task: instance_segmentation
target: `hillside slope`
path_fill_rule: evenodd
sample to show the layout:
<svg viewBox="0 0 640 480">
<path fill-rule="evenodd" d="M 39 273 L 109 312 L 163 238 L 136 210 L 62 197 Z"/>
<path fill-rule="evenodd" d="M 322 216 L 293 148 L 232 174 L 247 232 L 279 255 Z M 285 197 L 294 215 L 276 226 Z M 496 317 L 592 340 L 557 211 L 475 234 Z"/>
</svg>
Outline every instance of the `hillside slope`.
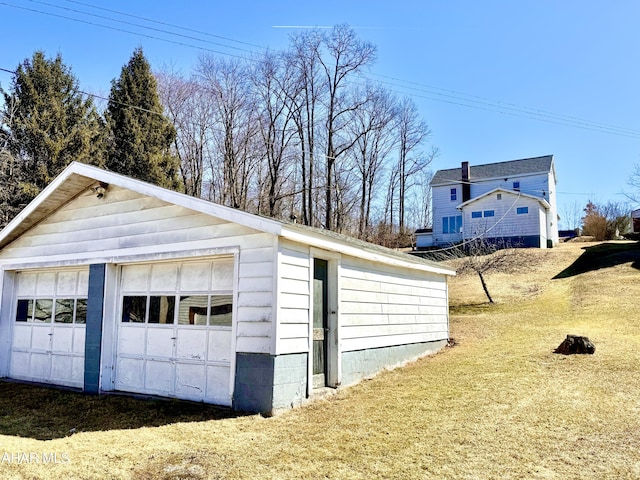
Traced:
<svg viewBox="0 0 640 480">
<path fill-rule="evenodd" d="M 100 413 L 100 406 L 111 399 L 60 392 L 52 399 L 35 386 L 17 402 L 8 383 L 0 400 L 0 438 L 5 452 L 58 452 L 70 460 L 60 464 L 1 463 L 2 478 L 269 479 L 516 479 L 640 478 L 640 314 L 640 274 L 628 250 L 615 261 L 599 262 L 619 246 L 592 249 L 591 267 L 585 268 L 582 248 L 596 245 L 566 244 L 551 250 L 521 250 L 522 265 L 511 274 L 490 274 L 487 281 L 498 303 L 488 305 L 476 276 L 460 276 L 450 280 L 451 332 L 457 343 L 438 354 L 391 371 L 274 418 L 223 416 L 177 416 L 180 403 L 171 404 L 174 415 L 157 411 L 152 420 L 144 420 L 150 404 L 146 401 L 129 399 L 120 420 L 131 417 L 131 426 Z M 562 356 L 552 352 L 569 333 L 586 335 L 596 344 L 596 355 Z M 581 271 L 553 279 L 578 261 Z M 60 405 L 54 416 L 43 415 Z"/>
</svg>

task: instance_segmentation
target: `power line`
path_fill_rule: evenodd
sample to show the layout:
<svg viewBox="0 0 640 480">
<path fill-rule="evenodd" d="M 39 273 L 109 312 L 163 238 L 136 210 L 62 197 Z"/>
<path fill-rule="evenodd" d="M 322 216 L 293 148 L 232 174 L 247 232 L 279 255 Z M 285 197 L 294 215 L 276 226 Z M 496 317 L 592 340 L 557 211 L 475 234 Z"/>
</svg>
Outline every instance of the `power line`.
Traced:
<svg viewBox="0 0 640 480">
<path fill-rule="evenodd" d="M 577 117 L 490 99 L 433 86 L 418 82 L 404 80 L 384 75 L 374 73 L 370 75 L 393 81 L 374 80 L 369 78 L 370 81 L 412 91 L 411 92 L 392 90 L 396 93 L 454 105 L 534 120 L 548 123 L 632 138 L 640 138 L 640 130 L 591 121 Z M 11 4 L 1 1 L 2 5 L 103 28 L 141 36 L 155 40 L 233 57 L 248 61 L 254 61 L 254 59 L 187 43 L 177 41 L 89 21 Z M 109 20 L 180 37 L 252 53 L 251 51 L 209 41 L 160 29 L 68 8 L 37 0 L 28 0 L 34 3 L 51 6 L 65 10 Z M 70 3 L 81 5 L 153 23 L 222 39 L 259 48 L 267 48 L 252 44 L 172 24 L 97 6 L 84 2 L 73 0 L 64 0 Z"/>
<path fill-rule="evenodd" d="M 72 8 L 64 7 L 47 2 L 38 0 L 27 0 L 34 3 L 59 9 L 110 21 L 158 32 L 167 34 L 190 40 L 194 40 L 240 51 L 249 53 L 253 53 L 252 51 L 243 48 L 231 46 L 220 43 L 202 39 L 197 37 L 176 33 L 161 29 L 147 26 L 123 20 L 119 20 L 114 18 L 102 15 L 86 12 Z"/>
<path fill-rule="evenodd" d="M 250 58 L 204 47 L 191 44 L 163 38 L 143 33 L 89 21 L 35 9 L 21 6 L 19 6 L 0 1 L 0 5 L 6 6 L 35 13 L 63 19 L 111 30 L 122 32 L 164 42 L 210 52 L 213 53 L 230 56 L 244 60 L 251 60 Z"/>
<path fill-rule="evenodd" d="M 376 81 L 377 83 L 389 85 L 401 88 L 407 88 L 430 94 L 408 93 L 411 96 L 459 106 L 535 120 L 547 123 L 594 131 L 633 138 L 640 138 L 640 130 L 635 130 L 622 127 L 611 127 L 606 124 L 601 124 L 590 121 L 578 121 L 570 120 L 570 116 L 559 114 L 556 118 L 550 113 L 539 113 L 527 110 L 528 107 L 510 107 L 498 101 L 487 102 L 481 101 L 476 101 L 460 96 L 449 94 L 428 91 L 410 87 L 406 87 L 394 83 L 382 81 Z M 408 94 L 405 92 L 395 90 L 391 90 L 401 94 Z"/>
<path fill-rule="evenodd" d="M 131 14 L 94 5 L 87 3 L 74 0 L 64 0 L 70 3 L 77 4 L 100 10 L 118 14 L 127 17 L 134 18 L 155 24 L 167 26 L 194 33 L 224 40 L 262 49 L 266 49 L 266 47 L 218 35 L 169 23 L 155 20 L 149 18 Z"/>
<path fill-rule="evenodd" d="M 450 96 L 456 98 L 466 99 L 471 102 L 476 102 L 487 105 L 494 105 L 501 108 L 507 108 L 519 111 L 524 111 L 536 115 L 563 118 L 569 121 L 581 123 L 587 125 L 592 125 L 602 127 L 607 127 L 616 130 L 633 134 L 640 134 L 640 130 L 632 129 L 602 122 L 595 122 L 587 119 L 545 110 L 492 99 L 486 97 L 468 94 L 449 89 L 445 89 L 419 82 L 399 79 L 398 78 L 374 73 L 370 75 L 388 79 L 394 81 L 416 86 L 417 87 L 405 87 L 401 85 L 396 85 L 402 88 L 408 88 L 444 96 Z M 440 91 L 445 93 L 432 92 L 432 90 Z"/>
<path fill-rule="evenodd" d="M 157 115 L 168 121 L 170 120 L 165 116 L 163 112 L 154 111 L 149 109 L 144 108 L 136 105 L 129 104 L 124 102 L 116 101 L 107 97 L 102 96 L 92 93 L 77 89 L 76 92 L 83 95 L 90 97 L 112 102 L 117 104 L 123 106 L 147 113 Z M 5 68 L 0 68 L 0 71 L 7 72 L 15 76 L 16 72 Z"/>
</svg>

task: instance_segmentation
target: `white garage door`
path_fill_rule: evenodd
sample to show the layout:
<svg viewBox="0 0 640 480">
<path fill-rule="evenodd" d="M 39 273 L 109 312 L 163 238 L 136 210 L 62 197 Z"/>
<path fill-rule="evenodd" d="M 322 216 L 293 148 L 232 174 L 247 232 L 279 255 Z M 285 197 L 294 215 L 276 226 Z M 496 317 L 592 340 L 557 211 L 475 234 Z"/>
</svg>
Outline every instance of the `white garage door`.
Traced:
<svg viewBox="0 0 640 480">
<path fill-rule="evenodd" d="M 85 331 L 88 285 L 88 269 L 80 270 L 21 272 L 17 273 L 17 285 L 13 304 L 15 309 L 10 365 L 10 376 L 18 379 L 78 387 L 84 387 L 84 359 Z"/>
<path fill-rule="evenodd" d="M 227 405 L 231 404 L 231 372 L 234 262 L 232 256 L 208 261 L 138 265 L 129 265 L 122 268 L 116 379 L 115 386 L 117 390 L 160 395 Z"/>
</svg>

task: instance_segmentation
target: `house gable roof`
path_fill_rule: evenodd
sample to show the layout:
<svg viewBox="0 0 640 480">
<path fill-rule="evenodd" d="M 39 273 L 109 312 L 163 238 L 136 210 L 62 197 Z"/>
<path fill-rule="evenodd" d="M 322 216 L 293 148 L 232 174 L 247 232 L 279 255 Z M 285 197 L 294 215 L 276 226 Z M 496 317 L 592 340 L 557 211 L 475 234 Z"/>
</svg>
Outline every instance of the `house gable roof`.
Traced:
<svg viewBox="0 0 640 480">
<path fill-rule="evenodd" d="M 549 172 L 554 169 L 553 162 L 553 155 L 547 155 L 545 156 L 494 163 L 481 165 L 470 165 L 470 181 L 485 180 L 496 178 L 505 178 Z M 431 182 L 431 186 L 461 182 L 461 167 L 442 170 L 436 172 Z"/>
<path fill-rule="evenodd" d="M 5 247 L 82 193 L 103 183 L 135 191 L 141 194 L 260 231 L 268 233 L 312 246 L 341 252 L 347 255 L 376 261 L 387 264 L 449 275 L 453 275 L 454 271 L 439 264 L 336 233 L 302 225 L 285 223 L 277 220 L 256 215 L 176 192 L 132 178 L 78 162 L 73 162 L 56 178 L 0 232 L 0 249 Z"/>
<path fill-rule="evenodd" d="M 535 196 L 515 191 L 502 188 L 496 188 L 483 194 L 473 198 L 457 206 L 456 208 L 462 210 L 466 207 L 484 199 L 496 193 L 503 193 L 510 196 L 516 196 L 522 198 L 526 198 L 537 201 L 543 208 L 547 209 L 551 208 L 550 204 L 542 198 Z"/>
</svg>

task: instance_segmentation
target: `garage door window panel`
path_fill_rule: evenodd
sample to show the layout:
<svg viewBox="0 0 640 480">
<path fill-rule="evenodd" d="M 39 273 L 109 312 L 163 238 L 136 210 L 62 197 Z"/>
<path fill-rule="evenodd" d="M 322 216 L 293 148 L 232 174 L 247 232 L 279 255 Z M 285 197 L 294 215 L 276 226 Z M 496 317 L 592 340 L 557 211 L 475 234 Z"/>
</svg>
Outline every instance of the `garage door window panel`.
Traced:
<svg viewBox="0 0 640 480">
<path fill-rule="evenodd" d="M 180 297 L 180 302 L 178 320 L 178 325 L 195 325 L 206 326 L 207 324 L 209 300 L 207 295 L 184 295 Z"/>
<path fill-rule="evenodd" d="M 174 324 L 175 300 L 175 296 L 150 296 L 149 309 L 149 316 L 148 323 L 153 324 Z"/>
<path fill-rule="evenodd" d="M 31 322 L 33 315 L 33 299 L 18 299 L 17 304 L 16 318 L 16 322 Z"/>
<path fill-rule="evenodd" d="M 210 324 L 212 326 L 217 326 L 232 327 L 232 322 L 233 299 L 232 295 L 211 295 Z"/>
<path fill-rule="evenodd" d="M 146 316 L 147 296 L 123 296 L 123 307 L 122 322 L 141 323 L 145 323 Z"/>
<path fill-rule="evenodd" d="M 57 299 L 55 305 L 55 317 L 54 319 L 55 323 L 62 323 L 69 324 L 73 323 L 73 320 L 75 308 L 75 303 L 74 299 Z"/>
<path fill-rule="evenodd" d="M 36 299 L 35 303 L 34 322 L 37 323 L 51 323 L 52 319 L 53 309 L 53 299 Z"/>
<path fill-rule="evenodd" d="M 79 324 L 86 324 L 87 312 L 87 298 L 80 298 L 76 300 L 76 307 L 74 323 Z"/>
</svg>

